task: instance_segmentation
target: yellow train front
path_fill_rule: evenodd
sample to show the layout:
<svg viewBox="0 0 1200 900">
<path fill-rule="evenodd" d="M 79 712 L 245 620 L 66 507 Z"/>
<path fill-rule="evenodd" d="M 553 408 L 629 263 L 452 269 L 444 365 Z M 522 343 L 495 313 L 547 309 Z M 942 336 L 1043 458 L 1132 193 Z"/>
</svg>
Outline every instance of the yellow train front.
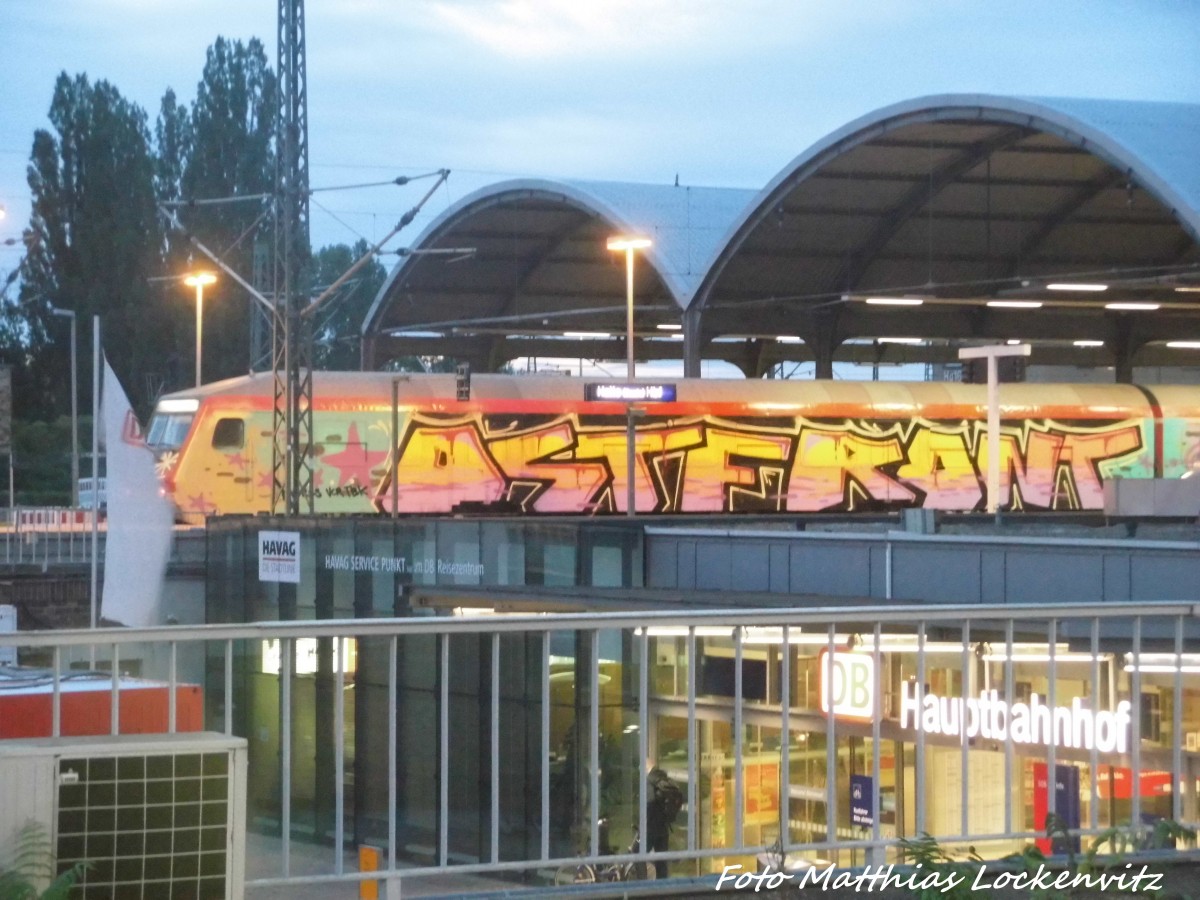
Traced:
<svg viewBox="0 0 1200 900">
<path fill-rule="evenodd" d="M 585 400 L 586 379 L 561 376 L 474 375 L 469 400 L 457 400 L 454 375 L 400 375 L 396 408 L 392 407 L 393 373 L 314 373 L 312 472 L 317 513 L 431 514 L 497 511 L 534 515 L 625 513 L 631 476 L 637 512 L 667 515 L 882 510 L 916 507 L 967 511 L 983 509 L 988 455 L 985 387 L 947 383 L 679 379 L 671 400 L 626 402 Z M 1115 478 L 1180 478 L 1200 467 L 1200 409 L 1190 388 L 1016 383 L 1002 386 L 1001 507 L 1016 510 L 1102 510 L 1104 481 Z M 157 455 L 160 475 L 182 521 L 199 522 L 209 515 L 271 511 L 274 378 L 262 372 L 166 396 L 158 403 L 146 439 Z M 626 459 L 631 417 L 635 447 L 632 473 Z"/>
</svg>

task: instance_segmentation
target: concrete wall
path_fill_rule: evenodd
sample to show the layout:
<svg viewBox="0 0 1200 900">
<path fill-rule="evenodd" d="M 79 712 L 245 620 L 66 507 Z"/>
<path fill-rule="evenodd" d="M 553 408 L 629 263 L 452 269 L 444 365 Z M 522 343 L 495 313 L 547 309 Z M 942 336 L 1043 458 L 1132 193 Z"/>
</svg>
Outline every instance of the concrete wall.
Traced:
<svg viewBox="0 0 1200 900">
<path fill-rule="evenodd" d="M 651 528 L 646 533 L 646 585 L 651 588 L 777 592 L 866 599 L 979 604 L 1070 603 L 1189 600 L 1200 601 L 1200 545 L 1185 542 L 919 535 L 898 532 L 841 534 Z"/>
</svg>

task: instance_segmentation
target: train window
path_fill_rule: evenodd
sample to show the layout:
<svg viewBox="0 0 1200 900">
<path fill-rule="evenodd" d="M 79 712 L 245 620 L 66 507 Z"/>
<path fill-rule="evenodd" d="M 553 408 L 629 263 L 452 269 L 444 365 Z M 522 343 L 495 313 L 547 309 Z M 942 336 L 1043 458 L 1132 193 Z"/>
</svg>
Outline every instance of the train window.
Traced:
<svg viewBox="0 0 1200 900">
<path fill-rule="evenodd" d="M 164 414 L 160 413 L 153 416 L 150 423 L 146 438 L 147 445 L 156 450 L 177 449 L 181 446 L 190 428 L 193 418 L 193 414 Z"/>
<path fill-rule="evenodd" d="M 244 420 L 237 418 L 222 418 L 217 421 L 213 434 L 212 445 L 214 449 L 225 450 L 238 450 L 244 446 Z"/>
</svg>

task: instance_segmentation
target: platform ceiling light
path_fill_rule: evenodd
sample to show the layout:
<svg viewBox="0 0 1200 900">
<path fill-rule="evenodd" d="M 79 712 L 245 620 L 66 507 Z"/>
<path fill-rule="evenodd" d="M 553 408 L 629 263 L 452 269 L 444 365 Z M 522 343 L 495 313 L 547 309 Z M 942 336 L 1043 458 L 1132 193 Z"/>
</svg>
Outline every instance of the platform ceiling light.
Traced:
<svg viewBox="0 0 1200 900">
<path fill-rule="evenodd" d="M 915 337 L 881 337 L 876 340 L 882 344 L 886 343 L 897 344 L 915 345 L 923 343 L 923 339 Z"/>
<path fill-rule="evenodd" d="M 672 331 L 680 331 L 683 327 L 677 323 L 661 323 L 656 326 L 657 330 Z"/>
<path fill-rule="evenodd" d="M 1144 302 L 1112 302 L 1105 305 L 1105 309 L 1112 310 L 1135 311 L 1154 311 L 1160 309 L 1161 304 Z"/>
<path fill-rule="evenodd" d="M 1074 346 L 1082 348 L 1091 348 L 1104 346 L 1104 341 L 1100 340 L 1076 340 L 1072 342 Z"/>
<path fill-rule="evenodd" d="M 1182 654 L 1178 655 L 1167 653 L 1143 653 L 1136 656 L 1131 653 L 1125 653 L 1123 671 L 1130 672 L 1174 674 L 1174 673 L 1193 674 L 1200 673 L 1200 658 L 1195 654 Z"/>
<path fill-rule="evenodd" d="M 1175 292 L 1188 293 L 1200 293 L 1200 286 L 1177 286 L 1174 288 Z"/>
<path fill-rule="evenodd" d="M 781 335 L 776 337 L 776 342 L 783 344 L 799 344 L 803 343 L 802 339 L 798 336 L 790 335 Z"/>
<path fill-rule="evenodd" d="M 923 298 L 907 297 L 865 297 L 864 302 L 870 305 L 905 306 L 921 306 L 924 302 Z"/>
<path fill-rule="evenodd" d="M 1200 349 L 1200 341 L 1170 341 L 1166 343 L 1167 348 L 1178 349 Z"/>
<path fill-rule="evenodd" d="M 1006 345 L 1015 346 L 1021 344 L 1023 341 L 1020 339 L 1010 339 L 1006 340 Z"/>
<path fill-rule="evenodd" d="M 1046 285 L 1046 290 L 1085 292 L 1102 292 L 1108 290 L 1108 285 L 1100 283 L 1082 283 L 1063 282 L 1059 283 L 1050 283 Z"/>
<path fill-rule="evenodd" d="M 601 332 L 573 331 L 563 332 L 563 337 L 567 338 L 582 339 L 609 339 L 613 336 L 609 333 Z"/>
<path fill-rule="evenodd" d="M 989 300 L 986 305 L 995 308 L 1028 309 L 1035 309 L 1043 307 L 1043 301 L 1017 300 Z"/>
<path fill-rule="evenodd" d="M 983 662 L 998 663 L 1012 662 L 1016 664 L 1027 663 L 1046 663 L 1052 660 L 1057 664 L 1074 664 L 1091 663 L 1109 658 L 1107 654 L 1094 655 L 1089 653 L 1057 653 L 1052 657 L 1049 652 L 1015 652 L 1010 656 L 1000 648 L 995 652 L 987 653 L 982 655 Z"/>
<path fill-rule="evenodd" d="M 625 251 L 650 248 L 653 242 L 648 238 L 633 236 L 614 236 L 607 239 L 606 248 L 611 251 Z"/>
</svg>

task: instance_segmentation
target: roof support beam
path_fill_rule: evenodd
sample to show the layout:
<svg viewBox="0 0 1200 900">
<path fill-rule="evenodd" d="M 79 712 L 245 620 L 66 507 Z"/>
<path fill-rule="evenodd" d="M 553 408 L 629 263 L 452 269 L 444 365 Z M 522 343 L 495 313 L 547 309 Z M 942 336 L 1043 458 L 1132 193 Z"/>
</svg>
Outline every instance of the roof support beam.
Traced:
<svg viewBox="0 0 1200 900">
<path fill-rule="evenodd" d="M 876 257 L 906 223 L 922 209 L 932 204 L 939 193 L 996 152 L 1008 148 L 1034 133 L 1025 127 L 1014 126 L 1002 129 L 987 139 L 972 144 L 940 168 L 930 172 L 928 182 L 917 183 L 888 215 L 881 220 L 874 230 L 859 246 L 856 253 L 843 267 L 833 282 L 848 291 L 855 290 Z"/>
<path fill-rule="evenodd" d="M 557 233 L 552 233 L 548 239 L 544 239 L 536 251 L 527 255 L 521 262 L 513 282 L 512 288 L 502 309 L 502 314 L 511 315 L 517 312 L 517 305 L 529 280 L 544 263 L 564 244 L 573 239 L 580 227 L 590 221 L 592 217 L 581 211 L 576 210 L 577 218 L 574 224 Z"/>
<path fill-rule="evenodd" d="M 1006 273 L 1010 277 L 1019 274 L 1022 266 L 1050 236 L 1056 230 L 1076 213 L 1105 191 L 1115 186 L 1125 179 L 1126 175 L 1115 169 L 1110 168 L 1098 177 L 1084 184 L 1054 210 L 1042 219 L 1038 225 L 1022 242 Z"/>
</svg>

